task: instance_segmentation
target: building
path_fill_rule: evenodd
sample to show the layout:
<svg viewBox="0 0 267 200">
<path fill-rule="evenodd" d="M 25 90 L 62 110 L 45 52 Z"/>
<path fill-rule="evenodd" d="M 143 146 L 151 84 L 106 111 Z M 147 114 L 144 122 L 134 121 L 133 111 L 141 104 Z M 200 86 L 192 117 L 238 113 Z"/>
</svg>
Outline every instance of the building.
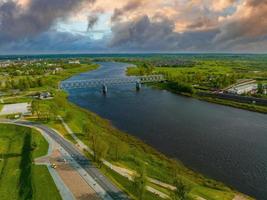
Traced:
<svg viewBox="0 0 267 200">
<path fill-rule="evenodd" d="M 5 61 L 7 62 L 0 62 L 0 67 L 6 68 L 4 67 L 9 67 L 11 63 L 10 61 Z"/>
<path fill-rule="evenodd" d="M 80 64 L 80 61 L 78 60 L 71 60 L 70 59 L 69 64 Z"/>
<path fill-rule="evenodd" d="M 52 99 L 53 97 L 50 92 L 42 92 L 38 95 L 39 99 L 43 100 L 48 99 Z"/>
<path fill-rule="evenodd" d="M 227 90 L 228 93 L 241 95 L 242 94 L 252 93 L 256 93 L 258 88 L 258 84 L 256 83 L 245 84 L 247 83 L 243 84 L 236 85 L 232 87 Z"/>
<path fill-rule="evenodd" d="M 263 88 L 263 94 L 267 95 L 267 85 L 265 85 L 263 86 L 264 90 Z"/>
</svg>

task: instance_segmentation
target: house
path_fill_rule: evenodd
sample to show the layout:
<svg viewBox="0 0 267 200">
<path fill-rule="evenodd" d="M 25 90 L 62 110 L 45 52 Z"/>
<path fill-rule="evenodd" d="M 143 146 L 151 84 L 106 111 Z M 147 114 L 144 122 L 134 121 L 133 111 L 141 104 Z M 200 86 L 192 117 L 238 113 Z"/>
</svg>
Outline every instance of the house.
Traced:
<svg viewBox="0 0 267 200">
<path fill-rule="evenodd" d="M 267 95 L 267 85 L 264 85 L 263 88 L 263 94 Z"/>
<path fill-rule="evenodd" d="M 56 68 L 52 71 L 52 74 L 56 74 L 64 70 L 60 67 L 58 67 Z"/>
<path fill-rule="evenodd" d="M 38 95 L 39 99 L 43 100 L 48 99 L 52 99 L 53 97 L 50 92 L 42 92 Z"/>
<path fill-rule="evenodd" d="M 78 60 L 71 60 L 70 59 L 69 64 L 80 64 L 80 61 Z"/>
<path fill-rule="evenodd" d="M 257 83 L 252 83 L 246 84 L 247 83 L 243 84 L 239 84 L 232 87 L 227 90 L 228 93 L 241 95 L 242 94 L 252 93 L 256 93 L 258 88 L 258 87 Z"/>
</svg>

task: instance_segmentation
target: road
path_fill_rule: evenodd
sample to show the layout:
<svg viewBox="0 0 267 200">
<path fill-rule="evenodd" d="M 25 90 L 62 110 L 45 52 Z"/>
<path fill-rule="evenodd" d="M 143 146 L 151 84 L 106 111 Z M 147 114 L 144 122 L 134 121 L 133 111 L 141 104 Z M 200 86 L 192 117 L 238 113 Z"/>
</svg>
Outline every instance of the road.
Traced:
<svg viewBox="0 0 267 200">
<path fill-rule="evenodd" d="M 95 167 L 91 164 L 90 160 L 86 157 L 79 151 L 78 151 L 76 147 L 68 141 L 66 140 L 53 130 L 48 127 L 45 126 L 37 123 L 26 121 L 15 121 L 14 124 L 25 126 L 30 126 L 35 127 L 42 130 L 56 142 L 61 145 L 64 150 L 69 153 L 76 162 L 96 181 L 98 185 L 104 189 L 111 198 L 115 200 L 129 200 L 128 196 L 111 183 L 104 175 Z"/>
</svg>

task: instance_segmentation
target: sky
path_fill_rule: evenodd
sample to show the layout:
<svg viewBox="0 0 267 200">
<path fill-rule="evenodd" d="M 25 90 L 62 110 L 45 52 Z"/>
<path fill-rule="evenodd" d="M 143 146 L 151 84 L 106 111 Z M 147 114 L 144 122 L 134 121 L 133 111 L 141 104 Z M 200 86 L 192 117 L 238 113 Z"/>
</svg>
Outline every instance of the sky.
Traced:
<svg viewBox="0 0 267 200">
<path fill-rule="evenodd" d="M 24 54 L 37 53 L 99 53 L 174 52 L 222 52 L 267 53 L 267 0 L 152 0 L 36 0 L 0 0 L 0 54 L 15 54 L 20 53 Z"/>
</svg>

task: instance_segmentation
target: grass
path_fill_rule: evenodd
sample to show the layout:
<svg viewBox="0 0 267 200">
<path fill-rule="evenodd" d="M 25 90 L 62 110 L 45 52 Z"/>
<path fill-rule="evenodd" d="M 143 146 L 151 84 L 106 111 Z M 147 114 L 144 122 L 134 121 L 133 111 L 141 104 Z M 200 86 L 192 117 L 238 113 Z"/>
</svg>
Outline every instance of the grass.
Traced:
<svg viewBox="0 0 267 200">
<path fill-rule="evenodd" d="M 55 188 L 55 184 L 46 166 L 33 166 L 33 180 L 32 180 L 34 185 L 35 185 L 33 192 L 34 199 L 39 200 L 60 200 L 61 198 L 56 187 Z"/>
<path fill-rule="evenodd" d="M 136 190 L 133 184 L 135 184 L 126 178 L 118 174 L 109 168 L 104 167 L 100 170 L 110 179 L 120 188 L 132 198 L 132 199 L 137 200 L 138 200 L 138 191 L 136 191 Z M 163 200 L 160 197 L 148 191 L 146 191 L 143 199 L 148 200 Z"/>
<path fill-rule="evenodd" d="M 215 200 L 223 200 L 234 199 L 232 198 L 236 195 L 234 193 L 224 192 L 223 191 L 219 192 L 216 190 L 211 189 L 202 187 L 197 187 L 190 191 L 189 196 L 198 196 L 202 197 L 206 199 Z"/>
<path fill-rule="evenodd" d="M 138 139 L 113 127 L 110 122 L 101 118 L 97 115 L 68 102 L 65 96 L 60 93 L 58 95 L 62 95 L 61 106 L 58 113 L 65 118 L 66 113 L 72 113 L 72 117 L 66 121 L 70 127 L 83 142 L 90 147 L 92 145 L 82 131 L 82 129 L 84 122 L 89 123 L 90 125 L 91 134 L 99 135 L 97 136 L 109 146 L 108 152 L 105 159 L 118 165 L 134 170 L 138 170 L 141 163 L 146 163 L 146 170 L 149 177 L 157 179 L 163 182 L 172 184 L 175 179 L 174 171 L 176 171 L 179 177 L 189 189 L 189 195 L 196 188 L 200 188 L 205 194 L 205 190 L 212 189 L 213 193 L 208 193 L 206 200 L 214 199 L 216 195 L 220 195 L 221 193 L 232 194 L 235 192 L 223 184 L 219 182 L 204 177 L 198 173 L 186 168 L 183 164 L 178 161 L 171 160 L 148 145 L 147 145 Z M 105 174 L 122 189 L 133 196 L 136 196 L 132 188 L 131 182 L 125 178 L 110 170 L 106 169 Z M 114 160 L 113 153 L 113 145 L 119 142 L 119 141 L 127 144 L 128 148 L 120 160 Z M 58 122 L 52 120 L 47 123 L 58 130 L 62 130 L 63 127 L 58 125 Z M 56 103 L 57 105 L 56 99 L 48 101 L 41 101 L 41 103 L 47 104 Z M 162 188 L 161 189 L 165 194 L 167 189 Z M 226 200 L 233 200 L 230 197 Z"/>
<path fill-rule="evenodd" d="M 1 133 L 0 134 L 0 153 L 4 159 L 0 163 L 0 188 L 1 200 L 18 199 L 61 199 L 53 180 L 45 166 L 37 166 L 32 163 L 34 158 L 47 154 L 48 144 L 42 136 L 36 131 L 29 128 L 12 125 L 6 125 L 0 124 Z"/>
<path fill-rule="evenodd" d="M 189 67 L 183 67 L 185 66 L 177 67 L 168 67 L 170 66 L 162 67 L 154 67 L 153 70 L 148 71 L 146 68 L 142 67 L 142 63 L 137 63 L 137 67 L 130 67 L 126 70 L 128 75 L 140 75 L 144 72 L 148 72 L 148 74 L 163 74 L 169 82 L 165 83 L 161 83 L 153 84 L 153 87 L 160 89 L 164 89 L 169 91 L 175 93 L 198 98 L 202 100 L 248 110 L 256 112 L 267 113 L 267 106 L 262 106 L 254 105 L 246 103 L 241 103 L 236 101 L 230 100 L 224 100 L 216 98 L 207 97 L 201 97 L 196 94 L 200 91 L 211 91 L 215 90 L 222 89 L 237 82 L 238 80 L 243 79 L 263 79 L 267 77 L 267 70 L 266 68 L 267 60 L 229 60 L 225 59 L 225 60 L 220 59 L 216 60 L 204 59 L 206 60 L 199 59 L 193 66 Z M 172 83 L 184 84 L 188 86 L 193 88 L 193 92 L 188 93 L 182 92 L 178 87 L 174 88 Z M 261 95 L 261 98 L 266 98 L 266 95 Z"/>
</svg>

